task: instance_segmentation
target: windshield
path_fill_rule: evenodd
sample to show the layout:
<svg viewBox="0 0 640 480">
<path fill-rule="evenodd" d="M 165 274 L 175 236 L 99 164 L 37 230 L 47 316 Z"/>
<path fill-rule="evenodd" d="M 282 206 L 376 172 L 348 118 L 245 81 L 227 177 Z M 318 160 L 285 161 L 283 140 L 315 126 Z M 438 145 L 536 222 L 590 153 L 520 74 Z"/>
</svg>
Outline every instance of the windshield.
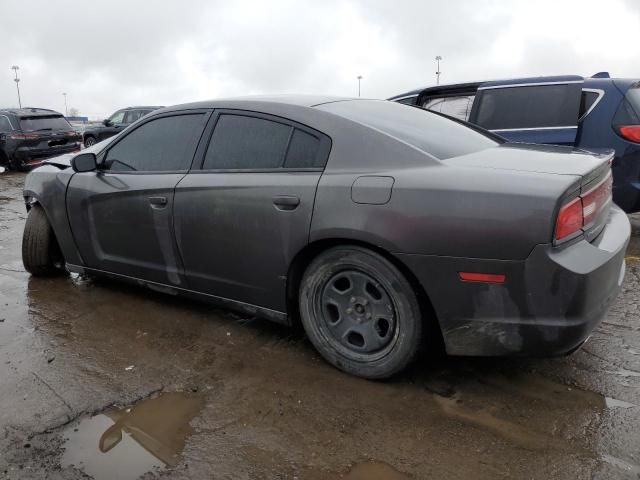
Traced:
<svg viewBox="0 0 640 480">
<path fill-rule="evenodd" d="M 332 112 L 354 121 L 381 131 L 413 146 L 441 160 L 468 154 L 496 146 L 500 142 L 493 137 L 478 131 L 464 124 L 434 113 L 412 106 L 404 105 L 396 102 L 372 100 L 355 100 L 329 103 L 318 106 L 317 108 Z"/>
<path fill-rule="evenodd" d="M 71 125 L 61 116 L 40 116 L 36 117 L 24 117 L 20 118 L 20 124 L 21 130 L 27 132 L 51 130 L 72 130 Z"/>
</svg>

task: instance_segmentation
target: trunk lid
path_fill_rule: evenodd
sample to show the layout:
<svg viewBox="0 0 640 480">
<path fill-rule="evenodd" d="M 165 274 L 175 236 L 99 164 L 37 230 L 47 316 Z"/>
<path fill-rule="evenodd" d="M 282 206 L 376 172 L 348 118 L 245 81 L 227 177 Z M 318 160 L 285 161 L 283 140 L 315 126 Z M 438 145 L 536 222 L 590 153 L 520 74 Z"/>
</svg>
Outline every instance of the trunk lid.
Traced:
<svg viewBox="0 0 640 480">
<path fill-rule="evenodd" d="M 506 143 L 494 148 L 487 149 L 471 154 L 448 159 L 443 162 L 447 165 L 541 173 L 578 176 L 587 181 L 597 176 L 601 168 L 606 169 L 614 154 L 613 150 L 602 153 L 589 152 L 570 147 Z"/>
</svg>

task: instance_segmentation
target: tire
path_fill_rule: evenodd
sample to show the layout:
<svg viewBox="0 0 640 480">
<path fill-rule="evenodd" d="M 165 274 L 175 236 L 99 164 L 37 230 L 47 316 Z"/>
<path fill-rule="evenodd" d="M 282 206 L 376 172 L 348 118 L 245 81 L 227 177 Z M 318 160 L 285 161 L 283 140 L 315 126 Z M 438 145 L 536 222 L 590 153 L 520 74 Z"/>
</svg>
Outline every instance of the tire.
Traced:
<svg viewBox="0 0 640 480">
<path fill-rule="evenodd" d="M 25 225 L 22 246 L 22 254 L 23 264 L 26 270 L 34 276 L 51 276 L 64 273 L 64 269 L 60 267 L 64 264 L 63 258 L 53 232 L 46 217 L 44 210 L 38 205 L 34 205 L 29 211 Z"/>
<path fill-rule="evenodd" d="M 320 254 L 310 263 L 303 276 L 299 293 L 300 314 L 303 327 L 310 340 L 321 355 L 332 365 L 350 374 L 370 379 L 384 379 L 400 372 L 412 362 L 421 346 L 423 324 L 420 306 L 416 294 L 408 280 L 391 262 L 373 251 L 358 246 L 344 246 L 332 248 Z"/>
<path fill-rule="evenodd" d="M 92 146 L 96 144 L 97 142 L 94 136 L 87 136 L 84 141 L 84 146 L 87 148 Z"/>
</svg>

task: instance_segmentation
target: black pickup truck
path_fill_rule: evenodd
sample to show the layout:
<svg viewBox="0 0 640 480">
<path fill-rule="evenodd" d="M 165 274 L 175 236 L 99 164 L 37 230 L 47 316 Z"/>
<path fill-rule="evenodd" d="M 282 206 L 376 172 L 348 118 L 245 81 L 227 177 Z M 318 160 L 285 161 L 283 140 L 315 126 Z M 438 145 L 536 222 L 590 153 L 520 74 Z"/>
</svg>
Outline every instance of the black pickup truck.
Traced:
<svg viewBox="0 0 640 480">
<path fill-rule="evenodd" d="M 30 168 L 38 165 L 48 158 L 80 150 L 83 136 L 77 133 L 61 113 L 52 110 L 40 108 L 23 108 L 19 109 L 7 108 L 0 108 L 0 166 L 7 168 L 20 170 Z"/>
<path fill-rule="evenodd" d="M 136 107 L 129 107 L 119 110 L 114 113 L 107 119 L 103 120 L 102 125 L 98 125 L 88 126 L 84 131 L 84 146 L 89 147 L 105 139 L 115 135 L 131 124 L 149 113 L 163 107 L 159 106 L 140 106 Z"/>
</svg>

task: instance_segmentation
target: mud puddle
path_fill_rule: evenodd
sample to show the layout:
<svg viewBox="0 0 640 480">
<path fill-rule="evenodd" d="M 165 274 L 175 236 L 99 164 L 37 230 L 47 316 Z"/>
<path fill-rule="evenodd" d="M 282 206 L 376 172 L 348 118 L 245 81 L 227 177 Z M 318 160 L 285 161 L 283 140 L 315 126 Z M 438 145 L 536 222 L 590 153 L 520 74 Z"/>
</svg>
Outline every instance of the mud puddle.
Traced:
<svg viewBox="0 0 640 480">
<path fill-rule="evenodd" d="M 72 426 L 63 432 L 65 450 L 61 460 L 61 467 L 74 466 L 97 480 L 126 479 L 135 479 L 148 472 L 174 466 L 178 463 L 187 438 L 193 432 L 189 422 L 203 409 L 205 399 L 201 396 L 179 392 L 163 393 L 154 398 L 144 400 L 130 407 L 110 409 L 101 414 L 85 418 L 78 424 Z"/>
</svg>

